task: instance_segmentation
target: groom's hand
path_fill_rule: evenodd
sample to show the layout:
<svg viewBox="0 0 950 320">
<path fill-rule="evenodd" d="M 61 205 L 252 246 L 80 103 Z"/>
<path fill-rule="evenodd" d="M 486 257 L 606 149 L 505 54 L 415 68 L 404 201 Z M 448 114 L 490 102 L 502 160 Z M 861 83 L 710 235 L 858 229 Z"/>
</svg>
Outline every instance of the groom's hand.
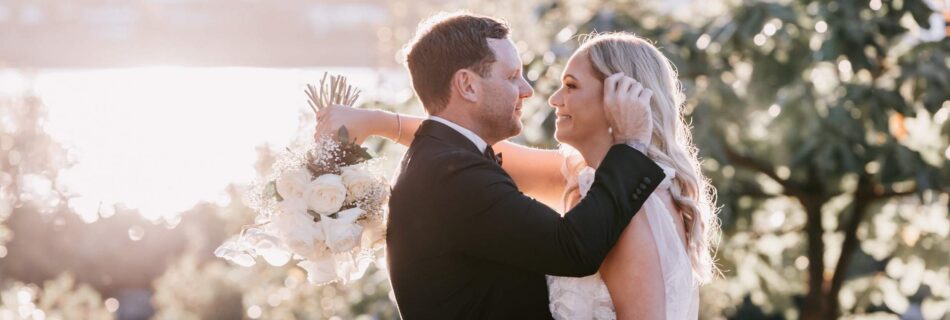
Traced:
<svg viewBox="0 0 950 320">
<path fill-rule="evenodd" d="M 604 106 L 606 115 L 611 127 L 615 143 L 644 147 L 640 151 L 646 152 L 646 147 L 650 145 L 653 130 L 652 111 L 650 105 L 653 92 L 634 79 L 622 73 L 616 73 L 604 80 Z"/>
</svg>

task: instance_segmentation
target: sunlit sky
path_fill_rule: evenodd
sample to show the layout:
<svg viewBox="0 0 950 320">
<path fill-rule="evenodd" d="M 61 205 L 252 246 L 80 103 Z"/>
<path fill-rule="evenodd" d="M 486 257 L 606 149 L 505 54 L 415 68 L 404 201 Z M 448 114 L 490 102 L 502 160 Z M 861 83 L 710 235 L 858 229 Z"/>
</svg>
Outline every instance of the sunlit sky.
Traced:
<svg viewBox="0 0 950 320">
<path fill-rule="evenodd" d="M 61 173 L 61 181 L 73 192 L 82 196 L 70 203 L 86 220 L 93 220 L 99 201 L 106 205 L 119 202 L 130 208 L 136 208 L 147 218 L 176 220 L 179 213 L 202 201 L 216 202 L 223 196 L 225 187 L 231 182 L 246 183 L 255 179 L 256 146 L 267 144 L 280 149 L 299 134 L 309 135 L 312 129 L 298 131 L 300 115 L 310 113 L 303 90 L 305 83 L 318 81 L 324 71 L 347 75 L 352 83 L 365 91 L 362 100 L 376 96 L 384 100 L 407 94 L 407 84 L 399 70 L 383 71 L 354 68 L 338 69 L 277 69 L 148 67 L 144 68 L 85 71 L 46 71 L 39 73 L 35 80 L 35 89 L 48 107 L 47 131 L 56 139 L 67 146 L 78 163 Z"/>
</svg>

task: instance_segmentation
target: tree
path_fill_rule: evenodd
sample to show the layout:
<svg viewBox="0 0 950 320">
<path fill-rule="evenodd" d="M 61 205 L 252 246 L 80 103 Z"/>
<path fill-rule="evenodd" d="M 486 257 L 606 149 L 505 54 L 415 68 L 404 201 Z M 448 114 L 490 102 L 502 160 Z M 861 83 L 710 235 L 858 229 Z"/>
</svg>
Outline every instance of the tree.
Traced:
<svg viewBox="0 0 950 320">
<path fill-rule="evenodd" d="M 693 14 L 687 20 L 641 3 L 546 1 L 539 3 L 534 23 L 546 29 L 533 35 L 547 40 L 548 45 L 527 47 L 526 73 L 541 96 L 554 91 L 564 59 L 577 44 L 568 39 L 579 32 L 626 30 L 651 39 L 675 63 L 689 99 L 685 108 L 694 126 L 693 133 L 705 159 L 704 168 L 718 190 L 724 230 L 719 256 L 727 278 L 706 288 L 705 303 L 720 302 L 728 315 L 778 314 L 806 319 L 828 319 L 851 313 L 886 311 L 902 314 L 908 309 L 908 298 L 923 305 L 925 315 L 940 318 L 947 308 L 946 268 L 949 254 L 947 209 L 950 175 L 948 140 L 950 104 L 949 42 L 945 38 L 929 39 L 919 35 L 933 12 L 924 1 L 882 2 L 797 1 L 727 3 L 724 12 Z M 936 282 L 904 284 L 907 276 L 891 270 L 904 268 L 910 261 Z M 546 124 L 553 118 L 547 108 L 536 108 L 547 115 Z M 899 236 L 902 240 L 881 242 L 881 238 Z"/>
<path fill-rule="evenodd" d="M 56 184 L 58 172 L 70 165 L 66 150 L 43 130 L 46 107 L 38 97 L 30 93 L 20 95 L 0 96 L 0 262 L 3 272 L 9 269 L 11 260 L 3 258 L 17 253 L 7 249 L 15 236 L 13 228 L 6 226 L 10 219 L 26 216 L 44 216 L 48 218 L 60 209 L 66 207 L 66 195 Z M 77 283 L 72 275 L 65 272 L 37 285 L 14 281 L 4 273 L 0 285 L 0 316 L 18 318 L 38 318 L 61 319 L 68 317 L 79 317 L 91 319 L 105 319 L 111 317 L 111 313 L 98 292 L 87 284 Z M 32 234 L 21 234 L 28 237 Z"/>
<path fill-rule="evenodd" d="M 0 254 L 0 259 L 8 254 L 5 245 L 13 236 L 11 231 L 2 225 L 15 211 L 34 210 L 47 213 L 51 212 L 64 203 L 65 197 L 61 191 L 55 188 L 57 175 L 60 170 L 69 166 L 66 150 L 44 131 L 42 125 L 45 118 L 45 107 L 40 99 L 32 94 L 27 93 L 22 95 L 10 96 L 0 96 Z"/>
</svg>

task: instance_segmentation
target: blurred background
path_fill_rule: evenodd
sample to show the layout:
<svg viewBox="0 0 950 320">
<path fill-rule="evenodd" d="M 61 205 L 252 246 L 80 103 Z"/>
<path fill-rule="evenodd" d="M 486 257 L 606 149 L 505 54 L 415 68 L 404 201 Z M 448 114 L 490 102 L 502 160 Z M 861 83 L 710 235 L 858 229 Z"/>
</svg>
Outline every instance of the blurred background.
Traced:
<svg viewBox="0 0 950 320">
<path fill-rule="evenodd" d="M 379 1 L 255 0 L 0 0 L 0 319 L 397 319 L 386 273 L 375 270 L 354 284 L 313 287 L 297 266 L 243 268 L 214 257 L 211 251 L 255 216 L 241 200 L 251 181 L 268 174 L 276 153 L 294 140 L 310 137 L 314 123 L 303 93 L 304 84 L 318 82 L 323 72 L 343 74 L 364 91 L 359 105 L 422 115 L 400 61 L 400 51 L 422 19 L 438 11 L 463 9 L 507 19 L 536 93 L 525 105 L 525 132 L 515 140 L 532 146 L 553 147 L 553 115 L 545 100 L 555 89 L 564 64 L 577 45 L 577 35 L 594 31 L 625 30 L 652 39 L 675 64 L 689 97 L 685 107 L 708 174 L 717 188 L 723 229 L 717 255 L 724 276 L 702 289 L 701 319 L 950 319 L 950 39 L 950 0 L 770 1 L 739 0 L 665 1 L 537 0 L 503 2 L 468 0 Z M 392 166 L 406 149 L 378 138 L 366 142 Z"/>
</svg>

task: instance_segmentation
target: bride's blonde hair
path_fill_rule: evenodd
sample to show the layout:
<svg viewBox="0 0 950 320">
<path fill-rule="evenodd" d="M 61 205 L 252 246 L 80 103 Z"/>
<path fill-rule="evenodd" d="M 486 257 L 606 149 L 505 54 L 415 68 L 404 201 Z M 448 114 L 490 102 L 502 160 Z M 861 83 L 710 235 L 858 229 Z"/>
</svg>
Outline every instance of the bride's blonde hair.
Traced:
<svg viewBox="0 0 950 320">
<path fill-rule="evenodd" d="M 693 143 L 690 130 L 683 116 L 682 109 L 685 99 L 675 67 L 656 47 L 646 40 L 629 33 L 612 33 L 592 34 L 585 37 L 577 52 L 588 56 L 600 80 L 604 80 L 607 76 L 619 72 L 623 72 L 654 92 L 651 104 L 653 126 L 652 141 L 646 154 L 656 162 L 675 169 L 676 174 L 670 189 L 673 201 L 685 224 L 688 252 L 696 278 L 702 283 L 708 283 L 718 271 L 713 259 L 714 253 L 713 242 L 718 238 L 719 224 L 716 214 L 714 189 L 702 173 L 696 147 Z M 565 167 L 566 173 L 577 174 L 586 164 L 575 153 L 569 150 Z M 565 195 L 565 204 L 578 200 L 576 183 L 570 183 Z"/>
</svg>

